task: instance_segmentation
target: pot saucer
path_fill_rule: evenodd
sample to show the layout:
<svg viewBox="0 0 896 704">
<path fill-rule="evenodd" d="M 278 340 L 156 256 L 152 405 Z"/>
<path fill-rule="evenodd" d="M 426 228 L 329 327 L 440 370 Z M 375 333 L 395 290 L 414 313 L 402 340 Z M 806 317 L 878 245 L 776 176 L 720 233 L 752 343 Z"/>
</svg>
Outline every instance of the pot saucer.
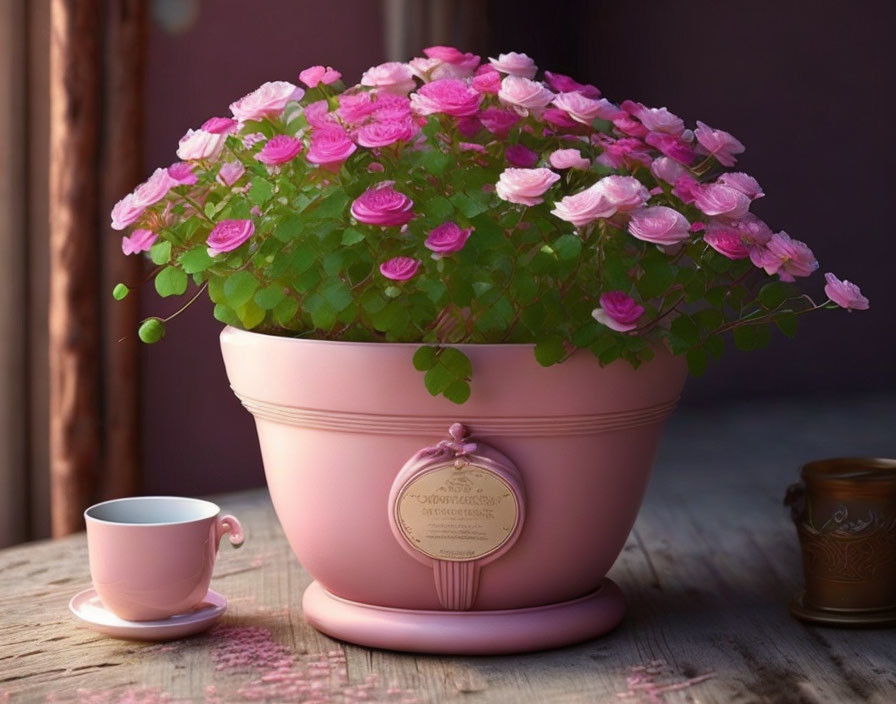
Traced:
<svg viewBox="0 0 896 704">
<path fill-rule="evenodd" d="M 93 588 L 89 588 L 75 595 L 69 602 L 70 611 L 89 628 L 102 634 L 121 639 L 151 641 L 174 640 L 205 631 L 219 620 L 227 608 L 227 598 L 210 589 L 204 600 L 191 611 L 164 619 L 144 621 L 129 621 L 120 618 L 106 608 Z"/>
<path fill-rule="evenodd" d="M 896 626 L 896 607 L 879 610 L 847 610 L 821 609 L 813 607 L 804 603 L 804 593 L 800 593 L 791 599 L 789 607 L 791 614 L 799 620 L 819 625 L 853 628 L 867 628 Z"/>
</svg>

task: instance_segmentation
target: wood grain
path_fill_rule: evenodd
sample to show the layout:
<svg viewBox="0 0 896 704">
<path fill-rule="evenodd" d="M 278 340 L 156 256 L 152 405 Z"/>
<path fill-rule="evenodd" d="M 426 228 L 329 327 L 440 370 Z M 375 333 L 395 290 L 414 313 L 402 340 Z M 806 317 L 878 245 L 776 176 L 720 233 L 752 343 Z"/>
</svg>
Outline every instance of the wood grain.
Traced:
<svg viewBox="0 0 896 704">
<path fill-rule="evenodd" d="M 0 551 L 0 701 L 21 702 L 155 702 L 332 701 L 468 702 L 653 702 L 717 704 L 891 703 L 896 700 L 896 659 L 893 630 L 857 631 L 807 627 L 790 618 L 785 604 L 801 582 L 795 531 L 780 500 L 804 460 L 838 454 L 892 454 L 896 400 L 871 399 L 845 407 L 835 404 L 747 406 L 723 412 L 715 409 L 678 417 L 672 422 L 639 521 L 611 573 L 629 597 L 630 611 L 623 625 L 607 636 L 578 646 L 513 657 L 455 657 L 415 656 L 342 645 L 312 630 L 301 617 L 301 593 L 310 580 L 291 554 L 263 489 L 220 498 L 221 507 L 241 518 L 249 536 L 239 552 L 222 545 L 213 587 L 230 598 L 230 607 L 218 631 L 171 644 L 149 645 L 108 640 L 81 627 L 67 612 L 66 601 L 89 582 L 84 535 Z M 289 661 L 279 673 L 261 666 L 221 667 L 228 642 L 248 630 L 282 648 Z M 284 694 L 282 679 L 289 683 L 317 681 L 317 694 Z"/>
</svg>

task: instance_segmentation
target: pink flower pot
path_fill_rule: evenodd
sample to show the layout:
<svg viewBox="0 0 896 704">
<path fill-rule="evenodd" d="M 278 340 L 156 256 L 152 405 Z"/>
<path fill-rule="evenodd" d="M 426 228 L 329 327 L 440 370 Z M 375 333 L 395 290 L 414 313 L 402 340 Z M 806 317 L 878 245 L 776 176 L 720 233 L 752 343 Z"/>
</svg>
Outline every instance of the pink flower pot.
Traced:
<svg viewBox="0 0 896 704">
<path fill-rule="evenodd" d="M 472 396 L 462 407 L 428 393 L 410 359 L 419 345 L 316 341 L 262 335 L 228 327 L 220 334 L 225 364 L 233 391 L 255 417 L 267 479 L 275 510 L 295 555 L 315 580 L 303 600 L 306 618 L 319 629 L 345 640 L 392 649 L 464 653 L 512 652 L 556 646 L 592 637 L 616 626 L 625 609 L 619 590 L 604 577 L 620 552 L 637 515 L 664 422 L 673 409 L 687 375 L 685 362 L 662 351 L 637 370 L 620 361 L 602 369 L 590 353 L 578 352 L 563 364 L 543 369 L 535 360 L 530 345 L 462 345 L 473 364 Z M 518 482 L 515 533 L 507 525 L 506 543 L 477 562 L 431 559 L 403 543 L 395 518 L 396 477 L 413 471 L 415 453 L 447 439 L 449 426 L 460 422 L 489 457 L 498 458 L 492 485 Z M 447 593 L 467 595 L 462 609 L 445 597 Z"/>
</svg>

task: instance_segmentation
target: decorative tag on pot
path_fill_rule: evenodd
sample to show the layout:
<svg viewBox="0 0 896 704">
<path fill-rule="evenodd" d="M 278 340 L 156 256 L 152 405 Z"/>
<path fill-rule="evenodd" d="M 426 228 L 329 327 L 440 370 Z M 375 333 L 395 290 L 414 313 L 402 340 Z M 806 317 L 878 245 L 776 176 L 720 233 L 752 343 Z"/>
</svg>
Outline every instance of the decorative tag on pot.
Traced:
<svg viewBox="0 0 896 704">
<path fill-rule="evenodd" d="M 443 609 L 470 610 L 475 599 L 480 568 L 507 552 L 517 540 L 522 529 L 525 513 L 524 491 L 519 471 L 508 458 L 494 448 L 466 436 L 466 429 L 457 422 L 449 428 L 450 439 L 420 450 L 403 467 L 394 481 L 389 500 L 389 518 L 392 531 L 399 543 L 412 557 L 433 568 L 436 589 Z"/>
</svg>

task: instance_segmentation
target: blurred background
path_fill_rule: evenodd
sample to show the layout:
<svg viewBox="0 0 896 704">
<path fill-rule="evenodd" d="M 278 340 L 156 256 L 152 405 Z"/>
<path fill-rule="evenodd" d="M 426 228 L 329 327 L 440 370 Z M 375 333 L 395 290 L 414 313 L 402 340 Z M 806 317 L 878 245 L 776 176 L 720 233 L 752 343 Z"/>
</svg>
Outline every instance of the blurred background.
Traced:
<svg viewBox="0 0 896 704">
<path fill-rule="evenodd" d="M 296 80 L 308 64 L 332 64 L 352 84 L 369 65 L 410 58 L 431 44 L 451 44 L 486 57 L 513 50 L 529 53 L 539 66 L 597 85 L 610 100 L 634 99 L 730 131 L 748 146 L 738 165 L 757 178 L 768 195 L 753 209 L 771 225 L 811 244 L 824 270 L 860 283 L 873 305 L 867 314 L 836 312 L 806 318 L 796 341 L 778 336 L 768 349 L 747 354 L 730 352 L 704 376 L 688 382 L 681 413 L 698 413 L 711 424 L 714 410 L 761 398 L 778 399 L 795 413 L 822 402 L 849 418 L 853 404 L 896 397 L 895 236 L 892 224 L 896 163 L 893 134 L 896 5 L 889 0 L 613 1 L 425 0 L 0 0 L 0 391 L 0 545 L 79 530 L 83 507 L 99 499 L 137 493 L 199 495 L 264 485 L 253 421 L 229 390 L 216 340 L 220 329 L 204 299 L 170 324 L 164 342 L 141 349 L 134 333 L 139 318 L 174 312 L 149 286 L 120 304 L 110 300 L 113 283 L 140 281 L 142 262 L 125 260 L 107 218 L 112 205 L 157 167 L 173 163 L 179 137 L 211 116 L 228 114 L 228 104 L 268 80 Z M 745 428 L 743 446 L 764 440 Z M 821 293 L 820 274 L 808 286 Z M 777 442 L 788 429 L 775 427 Z"/>
</svg>

